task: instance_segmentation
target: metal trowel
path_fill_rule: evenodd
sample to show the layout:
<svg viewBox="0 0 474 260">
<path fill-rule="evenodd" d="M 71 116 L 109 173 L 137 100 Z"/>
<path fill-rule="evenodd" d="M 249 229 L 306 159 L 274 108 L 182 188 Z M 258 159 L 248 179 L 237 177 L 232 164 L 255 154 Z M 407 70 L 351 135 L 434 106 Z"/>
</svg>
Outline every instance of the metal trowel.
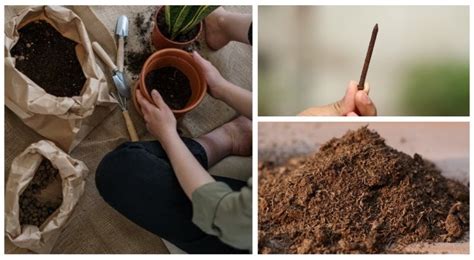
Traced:
<svg viewBox="0 0 474 260">
<path fill-rule="evenodd" d="M 117 66 L 119 71 L 123 72 L 124 60 L 124 47 L 125 39 L 128 35 L 128 30 L 129 24 L 127 16 L 123 15 L 121 15 L 117 20 L 115 31 L 115 33 L 118 39 L 118 47 L 116 60 Z"/>
<path fill-rule="evenodd" d="M 125 78 L 122 72 L 118 70 L 117 66 L 113 63 L 109 56 L 97 42 L 93 42 L 92 46 L 95 52 L 109 68 L 114 72 L 112 77 L 115 85 L 119 94 L 115 96 L 122 111 L 130 137 L 131 141 L 139 141 L 138 136 L 134 125 L 132 121 L 128 112 L 127 105 L 127 99 L 130 95 L 130 91 L 126 83 Z"/>
<path fill-rule="evenodd" d="M 95 52 L 108 67 L 112 70 L 112 74 L 113 74 L 112 78 L 119 94 L 125 97 L 129 98 L 130 96 L 130 92 L 126 82 L 125 77 L 122 71 L 119 71 L 117 66 L 116 66 L 108 55 L 103 49 L 97 42 L 92 42 L 92 46 Z"/>
</svg>

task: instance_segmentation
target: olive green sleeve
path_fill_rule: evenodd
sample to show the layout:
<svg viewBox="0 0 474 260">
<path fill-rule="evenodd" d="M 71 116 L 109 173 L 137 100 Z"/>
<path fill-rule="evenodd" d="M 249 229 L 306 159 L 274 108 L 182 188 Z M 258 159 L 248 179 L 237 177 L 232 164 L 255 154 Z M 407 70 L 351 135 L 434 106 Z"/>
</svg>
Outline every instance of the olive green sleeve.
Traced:
<svg viewBox="0 0 474 260">
<path fill-rule="evenodd" d="M 203 185 L 194 191 L 192 195 L 193 213 L 193 223 L 202 229 L 205 233 L 216 236 L 222 241 L 227 244 L 238 249 L 251 250 L 252 244 L 252 177 L 247 182 L 247 186 L 243 187 L 240 191 L 235 192 L 226 184 L 222 182 L 214 182 Z"/>
</svg>

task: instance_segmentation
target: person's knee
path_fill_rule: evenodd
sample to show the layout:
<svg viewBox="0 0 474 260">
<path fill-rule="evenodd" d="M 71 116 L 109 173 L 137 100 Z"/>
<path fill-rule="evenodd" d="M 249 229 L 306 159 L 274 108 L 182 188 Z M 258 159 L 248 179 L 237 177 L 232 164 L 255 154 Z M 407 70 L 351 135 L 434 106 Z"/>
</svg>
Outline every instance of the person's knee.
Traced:
<svg viewBox="0 0 474 260">
<path fill-rule="evenodd" d="M 111 153 L 109 153 L 102 159 L 97 168 L 95 178 L 96 186 L 100 194 L 102 194 L 104 190 L 106 184 L 109 183 L 108 178 L 109 180 L 112 176 L 110 168 L 111 168 L 111 161 L 109 157 Z"/>
<path fill-rule="evenodd" d="M 107 200 L 116 192 L 113 191 L 119 187 L 121 182 L 125 181 L 127 172 L 126 167 L 131 164 L 133 159 L 132 152 L 130 149 L 132 143 L 128 142 L 119 146 L 113 151 L 104 156 L 97 168 L 95 178 L 96 186 L 99 192 L 103 198 Z M 137 152 L 135 148 L 133 152 Z"/>
<path fill-rule="evenodd" d="M 102 197 L 106 200 L 108 200 L 109 195 L 112 194 L 110 191 L 112 184 L 116 182 L 116 180 L 112 181 L 115 178 L 120 177 L 116 175 L 114 176 L 114 167 L 115 163 L 113 151 L 104 157 L 99 164 L 97 168 L 96 173 L 95 180 L 97 189 Z"/>
</svg>

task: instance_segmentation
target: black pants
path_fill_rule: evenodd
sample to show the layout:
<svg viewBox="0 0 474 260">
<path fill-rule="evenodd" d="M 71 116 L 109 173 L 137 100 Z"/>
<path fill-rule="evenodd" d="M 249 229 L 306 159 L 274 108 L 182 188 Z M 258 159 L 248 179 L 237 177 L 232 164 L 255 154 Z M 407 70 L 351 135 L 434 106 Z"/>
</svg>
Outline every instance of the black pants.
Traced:
<svg viewBox="0 0 474 260">
<path fill-rule="evenodd" d="M 105 156 L 97 168 L 96 177 L 96 184 L 99 191 L 104 200 L 119 212 L 132 221 L 151 232 L 167 240 L 188 253 L 248 253 L 248 251 L 239 250 L 225 244 L 216 237 L 206 234 L 192 222 L 192 204 L 180 186 L 167 156 L 159 142 L 126 142 Z M 207 156 L 203 147 L 193 139 L 182 139 L 188 148 L 204 168 L 207 168 Z M 242 181 L 216 176 L 215 180 L 227 183 L 233 190 L 240 190 L 246 183 Z"/>
</svg>

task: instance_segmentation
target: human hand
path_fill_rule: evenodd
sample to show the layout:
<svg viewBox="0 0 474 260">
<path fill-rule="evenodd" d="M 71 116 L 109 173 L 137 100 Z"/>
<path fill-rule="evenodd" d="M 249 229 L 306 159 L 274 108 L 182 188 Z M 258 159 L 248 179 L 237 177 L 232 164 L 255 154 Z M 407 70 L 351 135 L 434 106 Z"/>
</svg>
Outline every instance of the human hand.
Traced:
<svg viewBox="0 0 474 260">
<path fill-rule="evenodd" d="M 147 128 L 150 133 L 161 142 L 171 135 L 170 134 L 176 133 L 176 119 L 171 110 L 161 97 L 157 90 L 152 90 L 151 94 L 154 104 L 150 103 L 145 97 L 143 97 L 139 89 L 137 87 L 136 92 L 137 100 L 141 108 L 146 125 Z"/>
<path fill-rule="evenodd" d="M 203 72 L 209 87 L 209 91 L 212 96 L 218 99 L 222 99 L 223 92 L 225 91 L 224 89 L 228 82 L 222 76 L 215 66 L 213 65 L 207 60 L 200 56 L 199 52 L 194 51 L 192 57 L 201 68 Z"/>
<path fill-rule="evenodd" d="M 376 107 L 368 96 L 370 88 L 368 83 L 366 82 L 363 90 L 358 90 L 357 87 L 358 83 L 354 81 L 350 81 L 349 85 L 343 98 L 335 103 L 324 106 L 319 107 L 315 107 L 309 108 L 298 114 L 301 116 L 376 116 L 377 114 Z"/>
</svg>

